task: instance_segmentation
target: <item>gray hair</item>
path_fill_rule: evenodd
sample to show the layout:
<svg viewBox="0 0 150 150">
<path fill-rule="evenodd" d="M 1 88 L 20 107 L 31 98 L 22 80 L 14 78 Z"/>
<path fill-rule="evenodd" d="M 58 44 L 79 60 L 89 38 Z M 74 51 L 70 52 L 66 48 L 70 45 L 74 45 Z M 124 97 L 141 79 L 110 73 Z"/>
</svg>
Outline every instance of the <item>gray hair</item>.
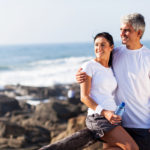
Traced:
<svg viewBox="0 0 150 150">
<path fill-rule="evenodd" d="M 125 24 L 128 23 L 132 25 L 132 26 L 135 31 L 141 30 L 142 31 L 142 35 L 143 35 L 143 34 L 145 30 L 145 23 L 144 16 L 138 13 L 132 13 L 134 14 L 130 14 L 122 17 L 121 19 L 121 23 L 124 23 L 122 24 L 126 23 Z M 141 35 L 141 39 L 142 37 Z"/>
</svg>

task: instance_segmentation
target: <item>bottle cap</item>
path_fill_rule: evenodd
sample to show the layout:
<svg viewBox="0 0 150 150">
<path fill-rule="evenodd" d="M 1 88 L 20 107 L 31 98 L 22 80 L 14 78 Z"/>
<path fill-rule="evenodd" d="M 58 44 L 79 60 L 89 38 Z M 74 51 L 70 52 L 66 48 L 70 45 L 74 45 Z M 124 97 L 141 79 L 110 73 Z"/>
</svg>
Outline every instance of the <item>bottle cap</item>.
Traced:
<svg viewBox="0 0 150 150">
<path fill-rule="evenodd" d="M 125 106 L 125 102 L 122 102 L 121 105 L 121 107 L 124 107 Z"/>
</svg>

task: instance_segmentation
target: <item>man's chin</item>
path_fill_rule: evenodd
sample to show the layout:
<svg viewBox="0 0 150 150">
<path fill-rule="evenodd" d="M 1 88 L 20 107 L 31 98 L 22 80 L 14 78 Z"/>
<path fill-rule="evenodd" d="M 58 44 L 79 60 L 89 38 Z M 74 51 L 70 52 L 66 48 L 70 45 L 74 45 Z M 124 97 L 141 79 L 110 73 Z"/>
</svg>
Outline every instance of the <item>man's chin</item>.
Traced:
<svg viewBox="0 0 150 150">
<path fill-rule="evenodd" d="M 122 44 L 126 44 L 127 42 L 126 41 L 122 41 Z"/>
</svg>

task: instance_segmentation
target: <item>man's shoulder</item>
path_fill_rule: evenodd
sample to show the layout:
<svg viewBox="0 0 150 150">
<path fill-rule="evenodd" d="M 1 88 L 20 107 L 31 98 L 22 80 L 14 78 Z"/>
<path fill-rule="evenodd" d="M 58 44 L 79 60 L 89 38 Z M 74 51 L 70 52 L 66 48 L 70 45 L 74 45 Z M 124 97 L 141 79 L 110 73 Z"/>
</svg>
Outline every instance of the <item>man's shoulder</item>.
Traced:
<svg viewBox="0 0 150 150">
<path fill-rule="evenodd" d="M 143 46 L 142 51 L 142 58 L 146 65 L 147 63 L 149 67 L 150 65 L 150 49 L 145 46 Z"/>
<path fill-rule="evenodd" d="M 116 53 L 122 52 L 125 47 L 126 46 L 120 45 L 122 46 L 115 47 L 113 51 L 113 54 L 117 54 Z"/>
<path fill-rule="evenodd" d="M 142 47 L 143 52 L 145 52 L 149 54 L 150 54 L 150 49 L 143 45 L 143 49 Z"/>
<path fill-rule="evenodd" d="M 150 49 L 145 46 L 143 46 L 142 50 L 143 58 L 146 59 L 146 57 L 149 61 L 150 59 Z"/>
</svg>

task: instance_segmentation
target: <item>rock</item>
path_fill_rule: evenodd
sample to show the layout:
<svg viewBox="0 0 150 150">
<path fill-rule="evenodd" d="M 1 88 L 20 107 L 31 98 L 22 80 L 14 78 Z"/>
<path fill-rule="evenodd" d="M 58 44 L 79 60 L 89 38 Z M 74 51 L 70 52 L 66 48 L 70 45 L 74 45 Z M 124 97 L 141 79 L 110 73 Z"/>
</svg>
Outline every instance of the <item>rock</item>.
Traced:
<svg viewBox="0 0 150 150">
<path fill-rule="evenodd" d="M 39 104 L 36 108 L 34 118 L 43 122 L 48 121 L 46 120 L 51 120 L 52 123 L 67 121 L 69 118 L 74 117 L 80 114 L 81 112 L 81 107 L 78 105 L 74 105 L 67 102 L 69 101 L 63 101 L 62 99 L 62 101 L 54 99 L 52 101 L 51 99 L 49 103 L 47 103 Z"/>
<path fill-rule="evenodd" d="M 85 133 L 88 131 L 86 131 L 85 120 L 86 116 L 84 115 L 80 115 L 80 116 L 69 119 L 68 122 L 66 131 L 64 131 L 51 139 L 51 147 L 50 145 L 45 149 L 42 150 L 51 150 L 51 148 L 55 148 L 57 149 L 58 147 L 62 149 L 63 150 L 63 148 L 66 149 L 64 148 L 66 147 L 61 147 L 62 145 L 60 144 L 66 145 L 68 148 L 68 144 L 70 144 L 65 142 L 71 142 L 68 140 L 71 140 L 76 143 L 72 143 L 72 145 L 78 144 L 77 145 L 77 147 L 72 147 L 72 149 L 77 148 L 85 150 L 101 150 L 102 148 L 102 143 L 100 142 L 96 142 L 93 137 L 93 139 L 90 138 L 92 137 L 85 138 L 84 140 L 84 137 L 87 134 L 89 135 L 86 136 L 92 136 L 92 134 L 91 134 Z M 80 141 L 81 140 L 83 140 L 86 144 L 83 147 L 82 143 L 80 146 Z M 84 135 L 83 134 L 80 135 L 80 133 L 84 133 L 82 132 L 84 131 L 81 129 L 85 129 Z M 76 141 L 77 139 L 79 141 L 78 142 Z M 68 137 L 69 139 L 65 138 Z M 77 137 L 77 135 L 79 136 L 79 137 Z M 79 140 L 78 139 L 78 138 L 80 139 L 80 140 Z M 55 146 L 57 147 L 52 147 Z M 85 147 L 84 149 L 82 148 Z M 73 134 L 74 132 L 75 134 Z M 76 133 L 79 133 L 79 134 L 78 134 Z M 83 137 L 80 137 L 82 136 L 83 136 Z M 89 142 L 88 140 L 89 138 Z"/>
<path fill-rule="evenodd" d="M 8 146 L 16 149 L 16 148 L 25 147 L 26 143 L 27 145 L 26 138 L 23 134 L 22 136 L 18 136 L 17 138 L 9 138 L 8 141 Z"/>
<path fill-rule="evenodd" d="M 23 150 L 38 149 L 38 148 L 48 144 L 51 140 L 51 143 L 55 142 L 68 136 L 76 132 L 77 132 L 85 127 L 85 116 L 87 109 L 80 101 L 80 89 L 78 84 L 71 85 L 56 85 L 52 87 L 31 87 L 27 86 L 15 85 L 6 86 L 6 89 L 0 92 L 0 114 L 3 114 L 0 117 L 0 149 L 14 149 Z M 32 106 L 26 103 L 27 98 L 40 99 L 47 99 L 50 101 L 47 103 L 42 103 L 36 106 Z M 66 98 L 69 87 L 73 88 L 75 92 L 75 97 L 71 101 Z M 17 96 L 17 95 L 21 96 L 20 101 L 16 101 L 13 97 Z M 59 97 L 63 97 L 63 100 L 59 100 Z"/>
<path fill-rule="evenodd" d="M 63 97 L 67 97 L 67 93 L 69 88 L 72 87 L 74 89 L 75 93 L 75 98 L 78 99 L 80 98 L 80 89 L 78 84 L 70 84 L 66 85 L 58 84 L 51 87 L 34 87 L 30 86 L 14 85 L 9 85 L 5 86 L 5 89 L 1 92 L 4 93 L 7 95 L 12 96 L 17 96 L 17 95 L 21 96 L 25 96 L 29 95 L 36 99 L 46 99 L 54 97 L 56 97 L 54 98 L 62 96 Z"/>
<path fill-rule="evenodd" d="M 17 110 L 21 110 L 20 106 L 19 105 L 18 101 L 13 98 L 8 97 L 4 95 L 0 95 L 0 116 L 2 116 L 8 112 L 11 112 Z"/>
<path fill-rule="evenodd" d="M 67 129 L 68 134 L 70 134 L 75 133 L 75 132 L 85 128 L 86 127 L 85 122 L 86 116 L 80 115 L 80 116 L 72 118 L 68 120 Z"/>
<path fill-rule="evenodd" d="M 42 146 L 44 142 L 46 144 L 48 144 L 50 139 L 50 131 L 44 128 L 37 126 L 22 126 L 12 123 L 8 121 L 0 121 L 0 148 L 2 148 L 2 147 L 6 149 L 7 147 L 16 148 L 21 148 L 36 145 L 37 147 L 37 148 Z"/>
<path fill-rule="evenodd" d="M 64 131 L 58 134 L 56 135 L 58 136 L 56 136 L 51 139 L 51 143 L 53 143 L 62 139 L 72 134 L 72 133 L 76 133 L 75 132 L 85 128 L 85 116 L 80 116 L 76 117 L 69 119 L 67 125 L 67 129 Z"/>
<path fill-rule="evenodd" d="M 50 139 L 50 131 L 42 127 L 38 126 L 26 126 L 24 127 L 26 131 L 26 138 L 29 144 L 30 143 L 35 145 L 39 145 L 39 144 L 47 142 L 48 143 Z"/>
<path fill-rule="evenodd" d="M 19 101 L 19 105 L 23 111 L 32 112 L 35 110 L 35 106 L 29 104 L 24 101 Z"/>
<path fill-rule="evenodd" d="M 56 85 L 52 87 L 34 87 L 30 86 L 14 85 L 9 85 L 5 86 L 5 93 L 9 94 L 7 95 L 12 95 L 12 90 L 14 94 L 15 92 L 15 95 L 20 95 L 25 96 L 29 95 L 36 99 L 45 99 L 53 97 L 64 96 L 65 96 L 67 91 L 66 86 L 62 85 Z"/>
<path fill-rule="evenodd" d="M 23 127 L 19 126 L 16 124 L 14 124 L 8 121 L 0 121 L 0 130 L 1 128 L 0 133 L 0 137 L 3 137 L 8 138 L 14 136 L 12 137 L 17 137 L 25 134 L 25 129 Z"/>
</svg>

